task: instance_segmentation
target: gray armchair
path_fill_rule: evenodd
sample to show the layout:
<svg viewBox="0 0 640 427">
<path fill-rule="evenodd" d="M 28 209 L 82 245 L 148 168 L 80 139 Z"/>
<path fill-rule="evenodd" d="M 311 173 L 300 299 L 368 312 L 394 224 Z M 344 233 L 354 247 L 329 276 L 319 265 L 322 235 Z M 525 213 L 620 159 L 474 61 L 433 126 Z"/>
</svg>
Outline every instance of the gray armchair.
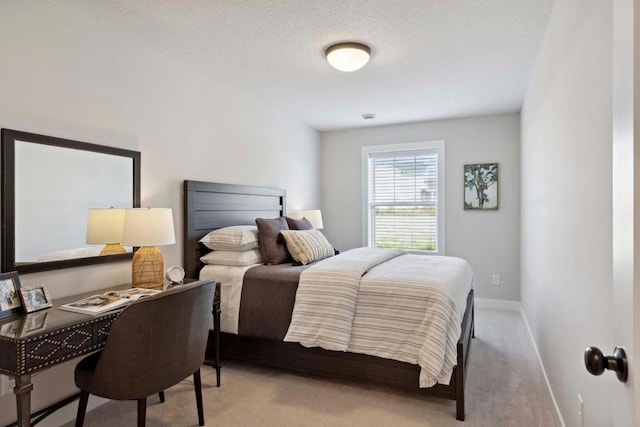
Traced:
<svg viewBox="0 0 640 427">
<path fill-rule="evenodd" d="M 200 370 L 204 360 L 215 288 L 214 282 L 197 282 L 172 289 L 152 297 L 143 298 L 125 309 L 115 320 L 103 350 L 84 359 L 76 366 L 75 381 L 81 392 L 76 423 L 77 427 L 83 425 L 89 394 L 115 400 L 138 400 L 138 426 L 145 426 L 147 397 L 158 393 L 164 402 L 164 390 L 193 374 L 200 427 L 204 424 Z"/>
</svg>

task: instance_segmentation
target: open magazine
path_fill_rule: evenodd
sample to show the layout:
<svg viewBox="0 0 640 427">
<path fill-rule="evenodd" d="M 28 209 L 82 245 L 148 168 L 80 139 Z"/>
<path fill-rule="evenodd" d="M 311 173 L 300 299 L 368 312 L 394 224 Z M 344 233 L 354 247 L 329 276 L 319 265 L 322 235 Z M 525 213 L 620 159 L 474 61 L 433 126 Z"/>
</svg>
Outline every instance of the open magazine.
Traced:
<svg viewBox="0 0 640 427">
<path fill-rule="evenodd" d="M 120 291 L 108 291 L 102 294 L 94 295 L 75 302 L 63 305 L 59 307 L 60 309 L 84 314 L 95 315 L 120 308 L 146 296 L 154 295 L 163 291 L 143 288 L 131 288 Z"/>
</svg>

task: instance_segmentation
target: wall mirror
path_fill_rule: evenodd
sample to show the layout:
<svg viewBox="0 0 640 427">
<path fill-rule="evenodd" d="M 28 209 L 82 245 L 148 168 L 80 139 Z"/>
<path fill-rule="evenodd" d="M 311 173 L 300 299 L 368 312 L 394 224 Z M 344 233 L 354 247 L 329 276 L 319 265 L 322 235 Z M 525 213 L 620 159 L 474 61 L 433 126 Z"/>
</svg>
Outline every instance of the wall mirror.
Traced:
<svg viewBox="0 0 640 427">
<path fill-rule="evenodd" d="M 7 129 L 2 129 L 2 198 L 1 215 L 2 219 L 1 268 L 2 272 L 17 270 L 20 274 L 125 260 L 132 257 L 132 248 L 126 248 L 126 253 L 99 255 L 104 245 L 87 243 L 87 222 L 90 208 L 127 208 L 140 206 L 140 178 L 141 156 L 139 152 Z"/>
</svg>

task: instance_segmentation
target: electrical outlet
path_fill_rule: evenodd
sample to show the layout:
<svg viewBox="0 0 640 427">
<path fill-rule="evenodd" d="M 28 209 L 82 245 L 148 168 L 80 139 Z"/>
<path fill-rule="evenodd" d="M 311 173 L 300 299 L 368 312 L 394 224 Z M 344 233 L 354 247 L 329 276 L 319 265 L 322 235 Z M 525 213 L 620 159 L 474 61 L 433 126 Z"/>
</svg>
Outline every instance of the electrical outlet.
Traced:
<svg viewBox="0 0 640 427">
<path fill-rule="evenodd" d="M 500 275 L 498 274 L 493 274 L 492 282 L 494 286 L 499 286 L 501 282 L 500 281 Z"/>
<path fill-rule="evenodd" d="M 583 426 L 584 424 L 584 416 L 583 418 L 584 411 L 584 407 L 582 398 L 580 394 L 578 394 L 578 403 L 577 405 L 578 409 L 578 413 L 580 421 L 580 426 Z"/>
<path fill-rule="evenodd" d="M 1 388 L 0 391 L 0 395 L 5 395 L 13 392 L 13 390 L 15 386 L 15 379 L 4 375 L 0 375 L 0 384 Z"/>
</svg>

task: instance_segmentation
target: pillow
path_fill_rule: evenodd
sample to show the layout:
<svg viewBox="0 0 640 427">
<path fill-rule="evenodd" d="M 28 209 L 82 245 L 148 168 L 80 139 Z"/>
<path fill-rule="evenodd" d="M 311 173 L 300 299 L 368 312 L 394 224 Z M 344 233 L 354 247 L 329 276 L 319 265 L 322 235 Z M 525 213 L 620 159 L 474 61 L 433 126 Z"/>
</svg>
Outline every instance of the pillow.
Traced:
<svg viewBox="0 0 640 427">
<path fill-rule="evenodd" d="M 288 217 L 285 217 L 289 228 L 291 230 L 308 230 L 313 229 L 313 225 L 311 223 L 308 219 L 304 217 L 300 219 L 296 219 Z"/>
<path fill-rule="evenodd" d="M 262 256 L 258 248 L 242 252 L 232 251 L 213 251 L 201 257 L 200 259 L 204 264 L 211 265 L 240 266 L 245 266 L 262 263 Z"/>
<path fill-rule="evenodd" d="M 287 247 L 294 260 L 305 265 L 311 262 L 320 260 L 335 255 L 334 249 L 322 233 L 316 229 L 310 230 L 285 230 L 281 232 L 286 242 Z"/>
<path fill-rule="evenodd" d="M 258 247 L 258 233 L 256 227 L 250 225 L 248 226 L 235 226 L 220 228 L 209 233 L 200 240 L 206 247 L 213 250 L 232 251 L 238 252 L 250 250 Z"/>
<path fill-rule="evenodd" d="M 284 217 L 270 219 L 256 218 L 256 222 L 259 238 L 259 246 L 264 264 L 280 264 L 292 261 L 286 246 L 279 238 L 281 230 L 288 230 L 288 226 Z"/>
</svg>

